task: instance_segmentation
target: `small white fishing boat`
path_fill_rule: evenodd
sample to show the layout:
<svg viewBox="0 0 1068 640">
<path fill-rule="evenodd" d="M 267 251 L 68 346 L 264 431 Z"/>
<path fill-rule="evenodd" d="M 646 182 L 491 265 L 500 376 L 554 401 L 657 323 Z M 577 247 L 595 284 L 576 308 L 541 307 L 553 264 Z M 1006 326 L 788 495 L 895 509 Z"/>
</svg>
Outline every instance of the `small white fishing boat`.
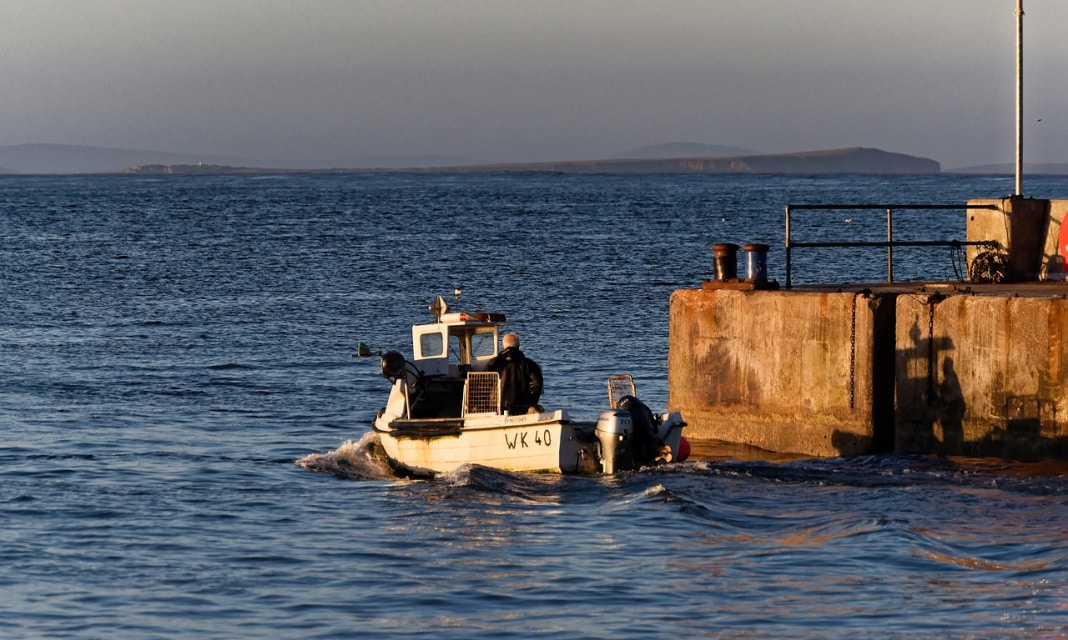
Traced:
<svg viewBox="0 0 1068 640">
<path fill-rule="evenodd" d="M 677 412 L 656 416 L 636 398 L 631 375 L 612 376 L 608 382 L 609 408 L 600 414 L 596 423 L 581 424 L 572 420 L 566 409 L 545 409 L 539 406 L 527 413 L 512 415 L 502 409 L 501 379 L 487 366 L 498 354 L 503 313 L 451 313 L 440 295 L 430 309 L 434 315 L 434 323 L 413 325 L 413 357 L 409 360 L 396 350 L 381 354 L 382 375 L 393 383 L 387 403 L 372 424 L 380 445 L 394 470 L 402 475 L 429 476 L 450 471 L 464 464 L 477 464 L 510 471 L 569 473 L 606 473 L 685 459 L 690 449 L 681 434 L 685 423 Z"/>
</svg>

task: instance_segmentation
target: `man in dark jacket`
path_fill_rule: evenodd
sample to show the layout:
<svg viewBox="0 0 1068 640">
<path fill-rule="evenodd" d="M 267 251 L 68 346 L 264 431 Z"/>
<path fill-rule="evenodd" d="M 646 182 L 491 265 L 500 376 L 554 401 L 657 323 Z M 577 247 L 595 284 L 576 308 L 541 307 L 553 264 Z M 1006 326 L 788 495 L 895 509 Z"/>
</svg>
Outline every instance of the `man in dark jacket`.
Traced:
<svg viewBox="0 0 1068 640">
<path fill-rule="evenodd" d="M 524 414 L 536 409 L 543 389 L 543 380 L 540 367 L 532 360 L 526 357 L 519 349 L 519 338 L 515 333 L 509 333 L 502 337 L 503 351 L 488 364 L 488 370 L 497 372 L 501 379 L 501 401 L 502 409 L 512 415 Z"/>
</svg>

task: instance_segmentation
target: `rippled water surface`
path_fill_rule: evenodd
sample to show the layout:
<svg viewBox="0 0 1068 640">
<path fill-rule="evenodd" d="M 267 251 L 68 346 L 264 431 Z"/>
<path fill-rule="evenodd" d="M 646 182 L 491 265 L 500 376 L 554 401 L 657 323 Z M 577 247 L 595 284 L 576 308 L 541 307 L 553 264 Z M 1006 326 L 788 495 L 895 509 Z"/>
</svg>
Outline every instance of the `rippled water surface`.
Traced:
<svg viewBox="0 0 1068 640">
<path fill-rule="evenodd" d="M 432 297 L 462 289 L 458 307 L 505 312 L 547 374 L 545 402 L 591 420 L 606 402 L 604 379 L 613 373 L 634 373 L 640 396 L 659 412 L 666 403 L 667 304 L 671 291 L 712 277 L 712 242 L 767 242 L 771 277 L 782 281 L 783 207 L 792 202 L 952 203 L 1010 193 L 1012 178 L 928 177 L 488 176 L 371 175 L 359 176 L 0 178 L 0 637 L 82 638 L 607 637 L 901 637 L 1068 637 L 1068 470 L 1062 462 L 1020 463 L 893 456 L 821 460 L 790 458 L 703 443 L 687 464 L 606 478 L 516 475 L 473 466 L 428 483 L 393 478 L 363 439 L 388 390 L 375 360 L 352 358 L 358 344 L 409 351 L 411 323 L 425 321 Z M 795 283 L 885 279 L 885 256 L 878 250 L 858 255 L 814 251 L 794 257 Z M 820 239 L 884 234 L 883 222 L 852 214 L 805 218 L 793 232 Z M 900 239 L 961 239 L 963 212 L 896 215 Z M 898 278 L 952 278 L 955 265 L 948 249 L 926 250 L 894 258 Z M 1034 178 L 1028 187 L 1043 196 L 1065 197 L 1068 178 Z"/>
</svg>

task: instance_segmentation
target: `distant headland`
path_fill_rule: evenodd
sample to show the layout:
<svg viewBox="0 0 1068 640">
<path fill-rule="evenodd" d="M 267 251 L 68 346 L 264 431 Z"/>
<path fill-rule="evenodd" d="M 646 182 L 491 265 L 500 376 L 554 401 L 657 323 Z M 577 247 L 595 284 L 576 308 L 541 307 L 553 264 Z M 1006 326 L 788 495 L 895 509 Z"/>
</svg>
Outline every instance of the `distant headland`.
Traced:
<svg viewBox="0 0 1068 640">
<path fill-rule="evenodd" d="M 714 157 L 634 158 L 620 158 L 604 160 L 542 163 L 494 164 L 451 168 L 458 172 L 497 171 L 530 171 L 568 173 L 703 173 L 711 174 L 760 173 L 814 174 L 821 173 L 908 174 L 928 174 L 941 172 L 940 164 L 934 160 L 868 148 L 856 148 L 777 154 L 761 154 Z"/>
<path fill-rule="evenodd" d="M 718 157 L 618 158 L 598 160 L 522 163 L 473 164 L 423 167 L 363 167 L 320 169 L 280 169 L 204 164 L 149 164 L 125 169 L 121 173 L 135 175 L 190 175 L 288 173 L 296 172 L 319 173 L 408 172 L 433 173 L 487 173 L 640 174 L 694 173 L 709 174 L 771 173 L 784 174 L 857 173 L 866 174 L 932 174 L 941 172 L 940 164 L 934 160 L 868 148 L 857 148 L 778 154 L 760 154 Z"/>
<path fill-rule="evenodd" d="M 237 174 L 413 172 L 442 173 L 532 172 L 571 174 L 594 173 L 619 174 L 653 173 L 756 174 L 811 174 L 856 173 L 881 174 L 992 173 L 1012 175 L 1014 168 L 1011 164 L 986 165 L 945 170 L 933 159 L 863 147 L 783 153 L 766 153 L 744 148 L 688 142 L 674 142 L 637 148 L 600 159 L 529 162 L 486 163 L 475 159 L 444 156 L 357 156 L 288 162 L 279 160 L 267 161 L 248 158 L 198 155 L 153 151 L 52 144 L 29 144 L 0 146 L 0 173 L 23 175 L 114 174 L 139 175 L 204 175 Z M 1068 174 L 1068 164 L 1026 164 L 1024 170 L 1030 173 Z"/>
</svg>

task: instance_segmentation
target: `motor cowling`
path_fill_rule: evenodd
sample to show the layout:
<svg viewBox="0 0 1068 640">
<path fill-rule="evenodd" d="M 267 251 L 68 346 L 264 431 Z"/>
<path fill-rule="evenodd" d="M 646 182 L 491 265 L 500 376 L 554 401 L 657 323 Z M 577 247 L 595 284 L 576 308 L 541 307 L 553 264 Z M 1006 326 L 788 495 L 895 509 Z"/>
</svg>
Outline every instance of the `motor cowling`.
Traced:
<svg viewBox="0 0 1068 640">
<path fill-rule="evenodd" d="M 396 351 L 389 351 L 381 355 L 381 373 L 383 377 L 390 380 L 394 380 L 403 377 L 405 374 L 406 361 L 403 355 Z"/>
<path fill-rule="evenodd" d="M 628 395 L 620 399 L 617 405 L 619 409 L 626 410 L 631 417 L 633 435 L 628 445 L 628 456 L 630 465 L 634 468 L 653 463 L 659 454 L 662 444 L 658 435 L 658 421 L 648 406 L 635 397 Z"/>
<path fill-rule="evenodd" d="M 622 409 L 604 410 L 599 416 L 595 430 L 595 434 L 600 444 L 602 472 L 606 474 L 613 474 L 615 470 L 617 453 L 623 453 L 633 433 L 633 422 L 629 411 Z"/>
</svg>

